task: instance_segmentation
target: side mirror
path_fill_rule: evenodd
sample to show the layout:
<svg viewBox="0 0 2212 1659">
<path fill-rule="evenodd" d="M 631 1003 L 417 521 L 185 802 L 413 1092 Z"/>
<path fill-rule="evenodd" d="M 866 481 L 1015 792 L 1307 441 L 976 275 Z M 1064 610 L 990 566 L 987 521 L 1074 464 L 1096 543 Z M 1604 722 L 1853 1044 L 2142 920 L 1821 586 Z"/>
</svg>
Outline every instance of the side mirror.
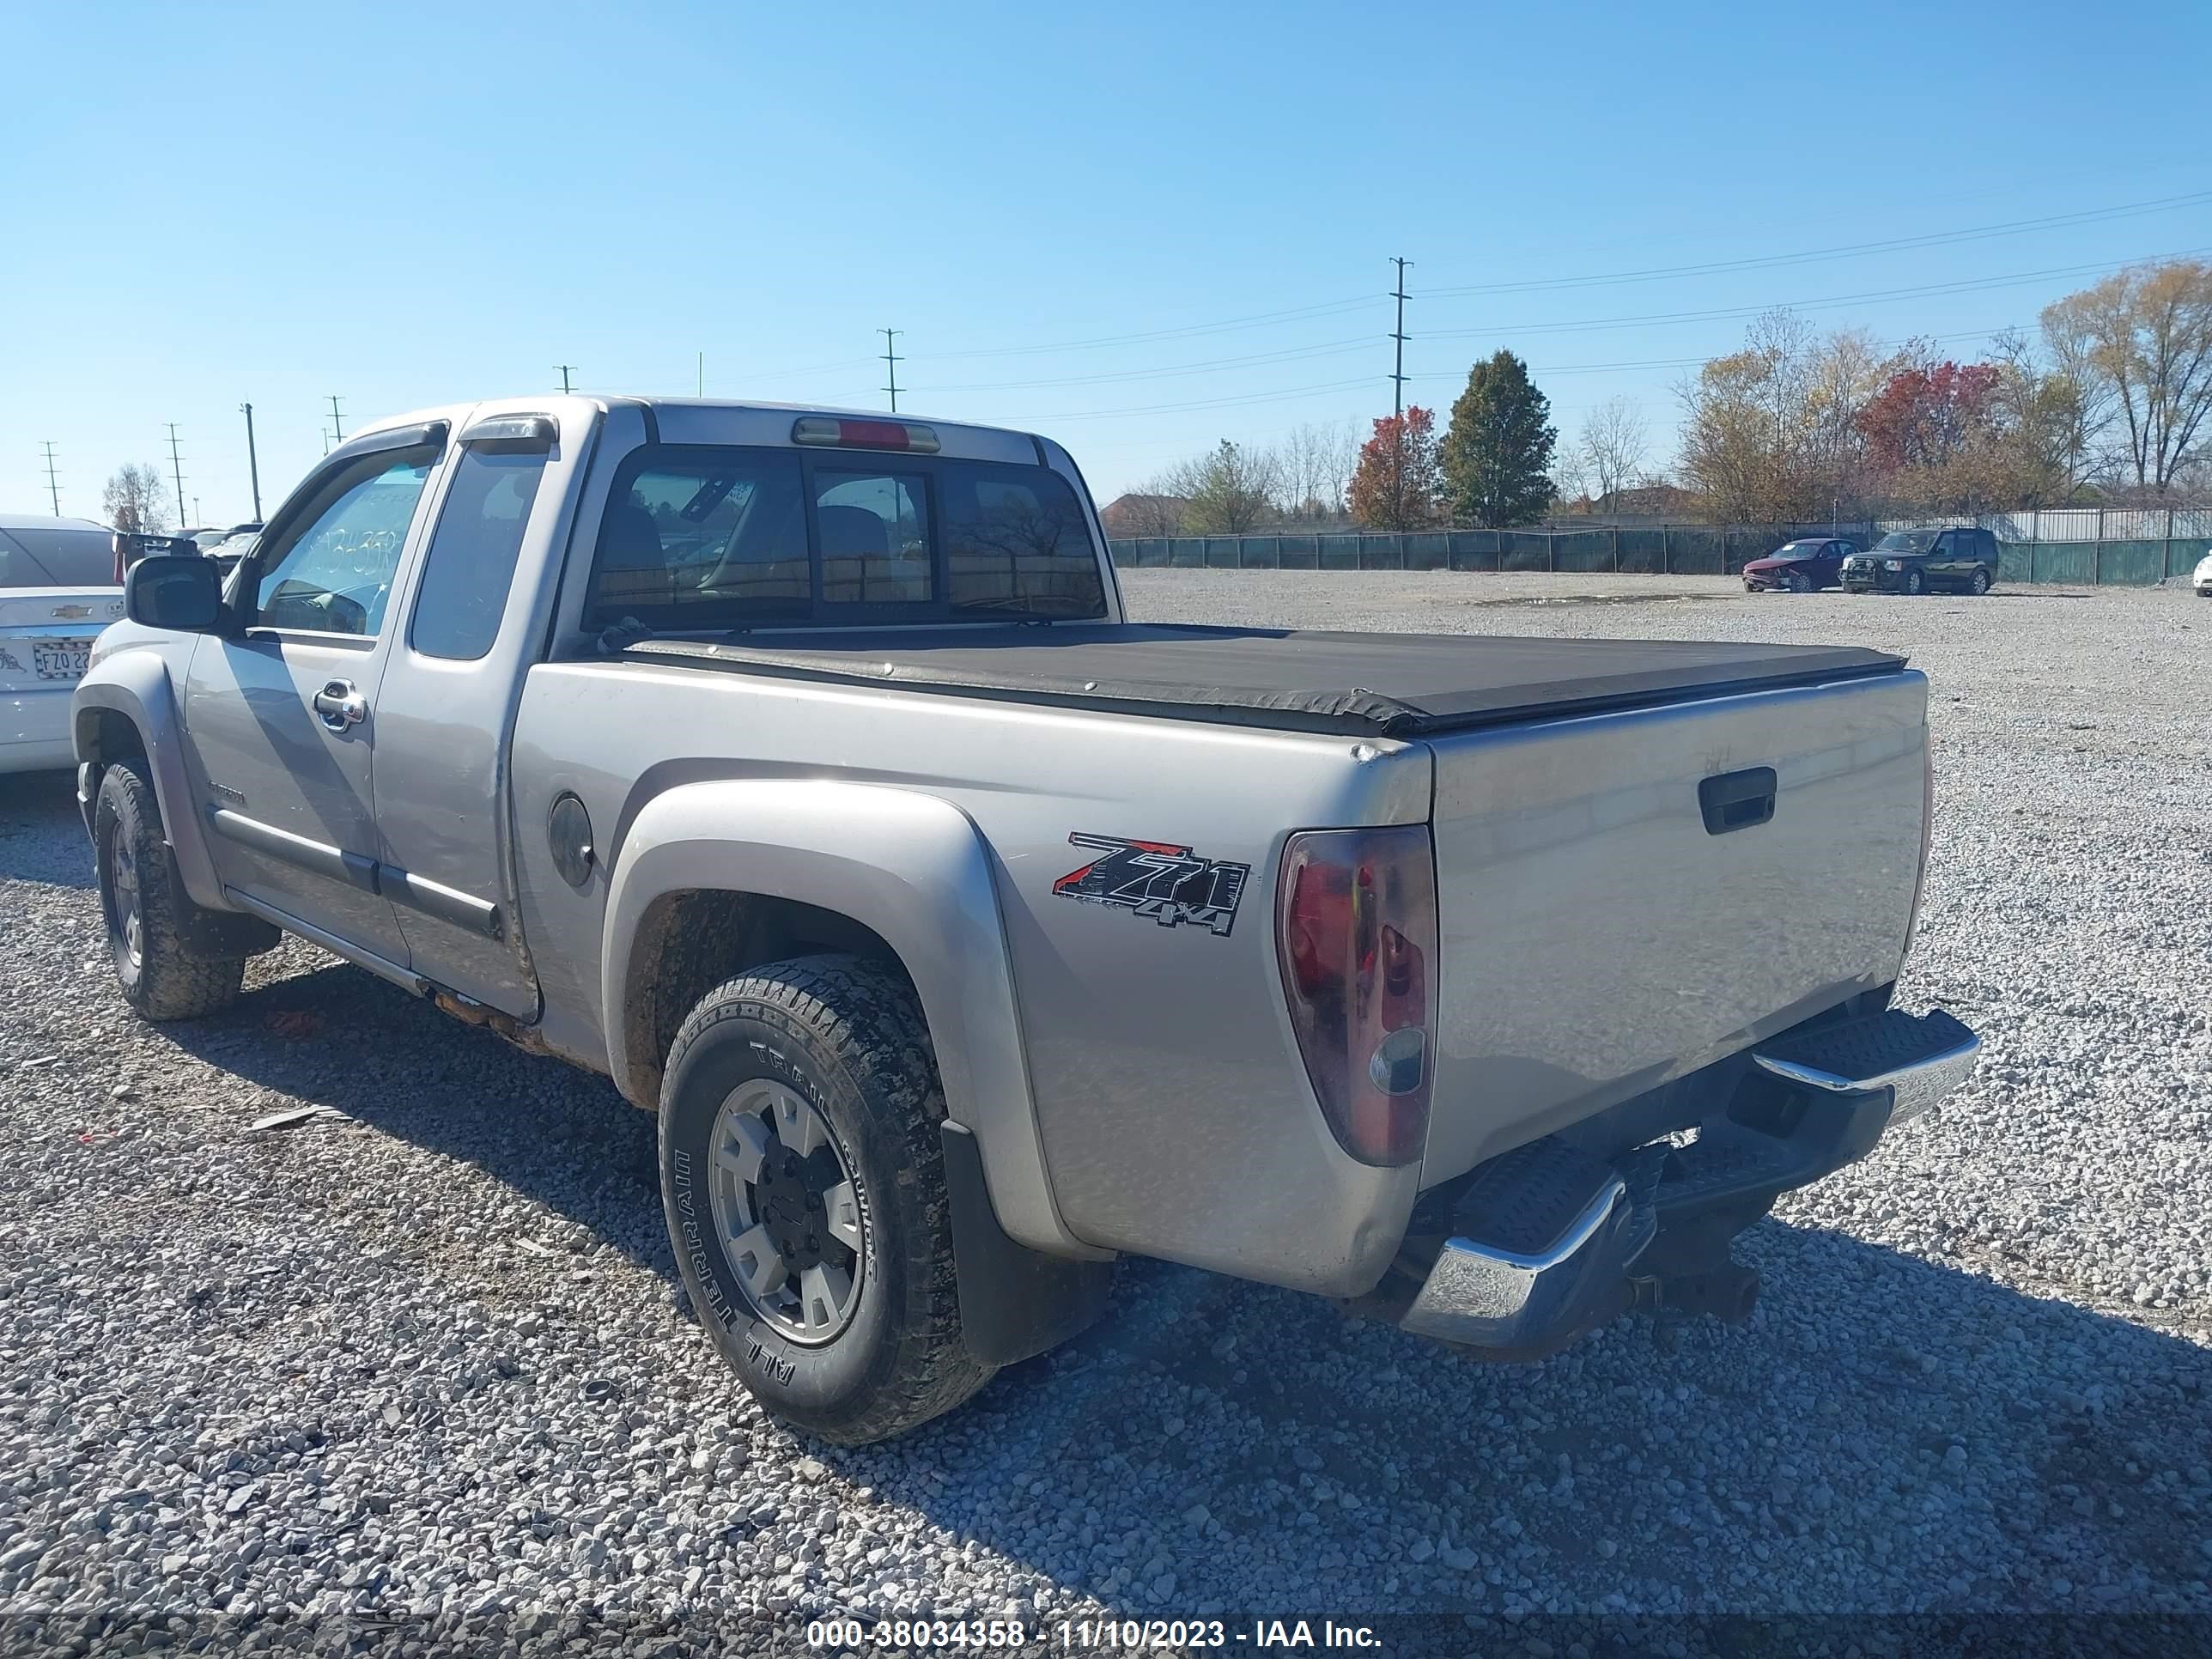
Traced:
<svg viewBox="0 0 2212 1659">
<path fill-rule="evenodd" d="M 125 581 L 125 613 L 130 620 L 149 627 L 185 632 L 208 632 L 215 627 L 222 613 L 221 571 L 216 562 L 201 555 L 149 554 L 131 567 Z"/>
</svg>

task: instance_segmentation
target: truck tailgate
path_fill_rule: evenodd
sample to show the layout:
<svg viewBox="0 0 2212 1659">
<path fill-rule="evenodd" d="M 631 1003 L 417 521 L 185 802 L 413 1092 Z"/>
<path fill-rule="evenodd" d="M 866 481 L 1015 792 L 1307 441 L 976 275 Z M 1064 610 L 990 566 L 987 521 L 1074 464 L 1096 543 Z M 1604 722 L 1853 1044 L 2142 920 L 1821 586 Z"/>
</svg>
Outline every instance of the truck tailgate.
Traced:
<svg viewBox="0 0 2212 1659">
<path fill-rule="evenodd" d="M 1924 677 L 1904 672 L 1436 737 L 1434 826 L 1442 950 L 1437 1061 L 1424 1185 L 1703 1066 L 1897 975 L 1904 954 L 1917 878 L 1926 789 Z M 1760 820 L 1770 769 L 1771 816 Z"/>
</svg>

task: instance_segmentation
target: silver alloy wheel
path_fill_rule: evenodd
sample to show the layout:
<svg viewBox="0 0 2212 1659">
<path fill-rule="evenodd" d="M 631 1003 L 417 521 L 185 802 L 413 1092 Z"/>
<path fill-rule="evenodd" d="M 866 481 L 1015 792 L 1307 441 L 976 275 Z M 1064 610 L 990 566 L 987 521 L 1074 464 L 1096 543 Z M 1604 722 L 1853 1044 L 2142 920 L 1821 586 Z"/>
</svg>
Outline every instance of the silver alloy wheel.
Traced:
<svg viewBox="0 0 2212 1659">
<path fill-rule="evenodd" d="M 865 1230 L 857 1191 L 841 1150 L 820 1112 L 786 1085 L 769 1078 L 744 1082 L 724 1099 L 713 1126 L 713 1209 L 721 1239 L 745 1300 L 755 1315 L 796 1343 L 825 1345 L 843 1332 L 858 1308 L 865 1268 Z"/>
<path fill-rule="evenodd" d="M 144 926 L 139 875 L 131 841 L 118 822 L 112 827 L 109 837 L 109 886 L 106 919 L 111 947 L 118 952 L 131 971 L 143 969 Z"/>
</svg>

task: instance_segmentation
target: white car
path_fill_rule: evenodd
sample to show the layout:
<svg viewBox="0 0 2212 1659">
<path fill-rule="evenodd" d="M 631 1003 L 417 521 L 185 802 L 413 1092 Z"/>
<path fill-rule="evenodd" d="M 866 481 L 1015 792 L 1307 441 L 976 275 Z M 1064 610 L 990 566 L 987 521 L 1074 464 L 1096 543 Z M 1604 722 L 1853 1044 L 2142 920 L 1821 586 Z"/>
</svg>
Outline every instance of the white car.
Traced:
<svg viewBox="0 0 2212 1659">
<path fill-rule="evenodd" d="M 0 774 L 74 767 L 76 762 L 70 731 L 70 696 L 86 670 L 94 636 L 123 615 L 122 591 L 114 580 L 114 546 L 110 531 L 102 526 L 76 519 L 0 514 Z"/>
<path fill-rule="evenodd" d="M 2193 576 L 2193 588 L 2198 597 L 2212 598 L 2212 554 L 2209 554 L 2196 566 Z"/>
</svg>

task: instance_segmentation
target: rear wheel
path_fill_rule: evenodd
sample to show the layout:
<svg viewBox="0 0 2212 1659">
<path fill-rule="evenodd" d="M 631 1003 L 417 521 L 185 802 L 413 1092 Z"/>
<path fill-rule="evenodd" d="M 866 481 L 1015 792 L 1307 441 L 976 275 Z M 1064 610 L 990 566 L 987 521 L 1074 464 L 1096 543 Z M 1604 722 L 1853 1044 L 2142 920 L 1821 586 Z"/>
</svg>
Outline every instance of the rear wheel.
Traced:
<svg viewBox="0 0 2212 1659">
<path fill-rule="evenodd" d="M 242 983 L 245 957 L 198 957 L 185 953 L 179 906 L 191 903 L 173 890 L 156 798 L 141 760 L 121 760 L 106 769 L 94 811 L 96 871 L 107 944 L 119 987 L 131 1006 L 144 1018 L 158 1021 L 198 1018 L 218 1012 L 235 1000 Z"/>
<path fill-rule="evenodd" d="M 1988 593 L 1992 585 L 1992 577 L 1986 567 L 1978 567 L 1970 580 L 1968 585 L 1968 592 L 1978 597 Z"/>
<path fill-rule="evenodd" d="M 897 1435 L 961 1404 L 994 1373 L 969 1353 L 962 1336 L 940 1131 L 945 1111 L 923 1019 L 910 988 L 895 972 L 858 958 L 824 955 L 770 964 L 717 988 L 687 1018 L 669 1055 L 661 1100 L 659 1145 L 664 1206 L 684 1283 L 715 1347 L 766 1409 L 793 1425 L 836 1443 L 860 1444 Z"/>
</svg>

